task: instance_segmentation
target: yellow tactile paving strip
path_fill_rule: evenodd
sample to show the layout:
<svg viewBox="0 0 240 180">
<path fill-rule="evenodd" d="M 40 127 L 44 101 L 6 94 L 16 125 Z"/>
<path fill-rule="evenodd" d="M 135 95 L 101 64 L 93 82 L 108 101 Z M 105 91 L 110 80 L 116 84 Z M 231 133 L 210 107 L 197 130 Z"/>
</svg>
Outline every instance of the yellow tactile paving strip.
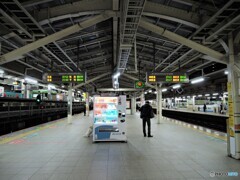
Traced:
<svg viewBox="0 0 240 180">
<path fill-rule="evenodd" d="M 40 125 L 35 129 L 15 135 L 14 134 L 12 135 L 8 135 L 1 137 L 0 138 L 0 145 L 3 144 L 5 144 L 15 140 L 20 139 L 27 136 L 40 131 L 53 127 L 57 124 L 61 123 L 66 119 L 62 119 L 55 121 L 51 122 L 51 124 L 46 124 Z"/>
<path fill-rule="evenodd" d="M 203 130 L 198 129 L 200 127 L 196 126 L 199 127 L 197 128 L 192 127 L 197 125 L 194 125 L 183 122 L 173 119 L 169 119 L 168 121 L 172 122 L 178 125 L 180 125 L 184 127 L 186 127 L 199 132 L 204 134 L 208 136 L 214 137 L 215 138 L 220 139 L 224 141 L 227 141 L 227 137 L 225 136 L 219 135 L 221 134 L 217 135 L 216 134 L 211 132 L 212 133 L 207 132 Z M 215 132 L 217 132 L 216 130 Z M 177 122 L 179 123 L 176 123 Z"/>
</svg>

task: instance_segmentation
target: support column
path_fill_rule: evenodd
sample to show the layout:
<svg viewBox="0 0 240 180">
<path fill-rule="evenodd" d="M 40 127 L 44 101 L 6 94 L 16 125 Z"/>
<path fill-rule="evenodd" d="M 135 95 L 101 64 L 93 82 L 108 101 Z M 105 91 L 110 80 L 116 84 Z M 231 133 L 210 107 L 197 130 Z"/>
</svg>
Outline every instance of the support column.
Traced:
<svg viewBox="0 0 240 180">
<path fill-rule="evenodd" d="M 160 85 L 156 85 L 157 97 L 156 102 L 157 100 L 157 124 L 160 124 L 160 120 L 162 116 L 162 93 L 161 88 L 162 84 L 160 82 Z"/>
<path fill-rule="evenodd" d="M 90 93 L 86 92 L 86 116 L 89 116 L 90 112 L 89 114 L 89 94 Z"/>
<path fill-rule="evenodd" d="M 72 122 L 72 83 L 70 83 L 68 87 L 68 110 L 69 108 L 68 117 L 68 124 L 71 124 Z"/>
<path fill-rule="evenodd" d="M 142 91 L 140 99 L 141 101 L 141 106 L 143 106 L 145 101 L 144 91 Z"/>
<path fill-rule="evenodd" d="M 131 114 L 134 115 L 136 114 L 136 97 L 135 92 L 131 99 Z"/>
<path fill-rule="evenodd" d="M 228 137 L 228 155 L 236 159 L 240 159 L 240 105 L 239 86 L 239 79 L 240 71 L 235 67 L 239 67 L 239 60 L 237 54 L 236 56 L 234 55 L 238 53 L 234 51 L 233 36 L 231 32 L 228 37 L 229 51 L 228 78 L 228 85 L 227 83 L 228 91 L 228 99 L 229 115 L 227 131 Z"/>
</svg>

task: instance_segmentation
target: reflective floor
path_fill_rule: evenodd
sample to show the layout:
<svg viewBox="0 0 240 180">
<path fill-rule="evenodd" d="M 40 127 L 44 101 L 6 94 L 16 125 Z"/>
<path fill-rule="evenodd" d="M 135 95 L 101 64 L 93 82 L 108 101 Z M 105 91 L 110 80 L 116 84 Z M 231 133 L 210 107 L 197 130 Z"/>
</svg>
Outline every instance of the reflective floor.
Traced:
<svg viewBox="0 0 240 180">
<path fill-rule="evenodd" d="M 128 133 L 128 143 L 117 142 L 101 143 L 92 143 L 92 139 L 83 137 L 90 123 L 91 117 L 86 117 L 81 114 L 73 117 L 72 125 L 68 125 L 66 119 L 58 121 L 48 124 L 12 134 L 11 137 L 7 136 L 1 137 L 0 154 L 0 180 L 23 180 L 27 179 L 36 180 L 42 180 L 46 179 L 55 180 L 116 180 L 133 179 L 140 180 L 147 179 L 151 180 L 180 179 L 240 179 L 240 175 L 236 177 L 221 176 L 212 178 L 210 172 L 226 173 L 232 171 L 240 173 L 240 161 L 235 160 L 226 156 L 227 145 L 225 141 L 211 137 L 197 131 L 167 121 L 160 124 L 156 124 L 156 120 L 152 119 L 152 130 L 153 138 L 143 137 L 141 120 L 138 113 L 135 117 L 131 115 L 127 116 L 128 123 L 127 127 Z"/>
</svg>

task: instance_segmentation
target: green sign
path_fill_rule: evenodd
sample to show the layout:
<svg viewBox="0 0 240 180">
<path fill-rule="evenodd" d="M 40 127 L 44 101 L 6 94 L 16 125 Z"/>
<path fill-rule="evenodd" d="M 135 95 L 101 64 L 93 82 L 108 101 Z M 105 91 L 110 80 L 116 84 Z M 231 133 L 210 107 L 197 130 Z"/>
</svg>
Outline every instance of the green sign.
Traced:
<svg viewBox="0 0 240 180">
<path fill-rule="evenodd" d="M 145 87 L 145 82 L 138 80 L 139 81 L 135 81 L 135 87 L 136 89 L 140 89 Z"/>
</svg>

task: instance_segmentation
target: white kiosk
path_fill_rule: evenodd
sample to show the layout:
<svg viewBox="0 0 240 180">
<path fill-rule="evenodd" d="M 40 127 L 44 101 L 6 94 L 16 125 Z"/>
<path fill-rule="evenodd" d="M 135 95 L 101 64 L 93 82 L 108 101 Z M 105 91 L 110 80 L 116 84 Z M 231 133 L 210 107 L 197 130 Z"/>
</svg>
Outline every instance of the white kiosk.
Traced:
<svg viewBox="0 0 240 180">
<path fill-rule="evenodd" d="M 112 97 L 105 97 L 95 96 L 93 100 L 94 105 L 93 118 L 93 142 L 100 141 L 127 141 L 126 134 L 126 96 Z"/>
</svg>

